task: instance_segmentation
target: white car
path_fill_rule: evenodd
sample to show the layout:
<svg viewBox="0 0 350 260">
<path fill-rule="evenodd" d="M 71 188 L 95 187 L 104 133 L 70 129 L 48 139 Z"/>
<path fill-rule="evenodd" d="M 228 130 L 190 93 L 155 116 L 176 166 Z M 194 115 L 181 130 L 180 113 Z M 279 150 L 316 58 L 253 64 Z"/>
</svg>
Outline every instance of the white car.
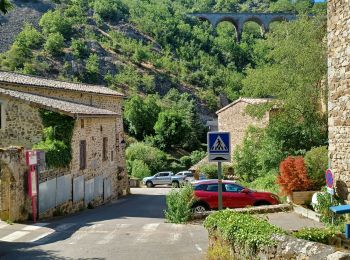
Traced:
<svg viewBox="0 0 350 260">
<path fill-rule="evenodd" d="M 192 182 L 194 179 L 194 174 L 190 171 L 181 171 L 177 173 L 176 176 L 183 176 L 185 181 L 188 182 Z"/>
<path fill-rule="evenodd" d="M 172 185 L 175 187 L 179 187 L 183 184 L 185 176 L 174 176 L 173 172 L 167 171 L 165 172 L 159 172 L 153 176 L 143 178 L 143 184 L 144 184 L 149 188 L 153 187 L 156 185 Z"/>
</svg>

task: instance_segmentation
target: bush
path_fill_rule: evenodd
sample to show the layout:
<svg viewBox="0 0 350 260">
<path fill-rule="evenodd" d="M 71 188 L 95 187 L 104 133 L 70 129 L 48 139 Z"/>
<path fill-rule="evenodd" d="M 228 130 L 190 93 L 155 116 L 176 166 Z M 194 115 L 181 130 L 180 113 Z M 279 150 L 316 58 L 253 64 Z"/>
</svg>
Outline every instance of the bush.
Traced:
<svg viewBox="0 0 350 260">
<path fill-rule="evenodd" d="M 181 165 L 187 169 L 190 168 L 191 164 L 192 166 L 192 161 L 190 156 L 184 156 L 180 158 L 180 161 Z"/>
<path fill-rule="evenodd" d="M 85 69 L 86 69 L 87 79 L 89 82 L 90 83 L 94 83 L 97 81 L 99 73 L 99 60 L 97 54 L 90 54 L 86 62 Z"/>
<path fill-rule="evenodd" d="M 199 165 L 199 171 L 205 174 L 208 179 L 217 179 L 218 177 L 218 169 L 216 164 L 201 164 L 203 165 Z"/>
<path fill-rule="evenodd" d="M 222 238 L 230 243 L 238 243 L 242 245 L 250 251 L 255 250 L 264 246 L 271 246 L 276 244 L 276 241 L 271 239 L 272 235 L 277 234 L 286 234 L 283 230 L 273 225 L 262 219 L 256 218 L 254 216 L 247 214 L 234 212 L 230 210 L 225 210 L 216 212 L 208 216 L 204 222 L 204 226 L 208 231 L 210 235 L 214 233 L 219 234 Z"/>
<path fill-rule="evenodd" d="M 44 48 L 46 51 L 52 55 L 58 55 L 62 53 L 64 45 L 64 37 L 59 33 L 51 33 L 47 38 Z"/>
<path fill-rule="evenodd" d="M 48 35 L 52 33 L 59 33 L 63 36 L 67 38 L 70 34 L 72 29 L 72 26 L 69 19 L 65 19 L 60 10 L 57 10 L 53 11 L 51 10 L 47 12 L 41 17 L 39 24 L 42 29 L 43 29 L 43 34 Z"/>
<path fill-rule="evenodd" d="M 139 160 L 134 160 L 132 164 L 132 168 L 131 175 L 134 177 L 142 179 L 151 175 L 151 173 L 148 167 L 143 161 Z"/>
<path fill-rule="evenodd" d="M 93 8 L 95 13 L 100 16 L 104 19 L 116 21 L 118 21 L 125 18 L 128 13 L 128 9 L 127 7 L 122 1 L 118 0 L 98 0 L 100 1 L 95 1 L 93 4 Z"/>
<path fill-rule="evenodd" d="M 197 163 L 203 159 L 206 155 L 206 152 L 204 151 L 194 150 L 196 151 L 192 151 L 190 155 L 192 165 L 196 164 Z"/>
<path fill-rule="evenodd" d="M 20 46 L 28 48 L 39 48 L 43 41 L 43 37 L 40 32 L 37 31 L 33 26 L 33 25 L 26 23 L 24 26 L 23 30 L 17 35 L 15 42 Z"/>
<path fill-rule="evenodd" d="M 85 57 L 87 55 L 88 51 L 85 43 L 84 40 L 78 39 L 73 39 L 71 45 L 71 50 L 72 52 L 74 57 L 81 58 Z"/>
<path fill-rule="evenodd" d="M 140 160 L 144 162 L 148 167 L 151 172 L 151 176 L 152 175 L 159 171 L 164 169 L 166 165 L 167 159 L 167 157 L 165 153 L 158 149 L 147 145 L 143 143 L 139 142 L 130 145 L 126 150 L 126 155 L 128 172 L 131 173 L 132 169 L 132 164 L 134 160 Z"/>
<path fill-rule="evenodd" d="M 277 181 L 277 172 L 272 171 L 263 176 L 258 178 L 252 182 L 248 184 L 249 188 L 259 190 L 272 192 L 278 194 L 280 190 L 278 185 L 276 181 Z"/>
<path fill-rule="evenodd" d="M 312 185 L 314 190 L 319 190 L 324 186 L 326 182 L 325 177 L 325 173 L 328 167 L 328 151 L 326 146 L 322 146 L 320 147 L 314 148 L 307 152 L 304 157 L 305 163 L 308 169 L 308 174 L 310 181 L 311 179 Z"/>
<path fill-rule="evenodd" d="M 295 157 L 290 156 L 280 163 L 280 173 L 278 177 L 277 176 L 277 181 L 280 186 L 283 193 L 287 195 L 292 194 L 293 191 L 304 191 L 308 190 L 311 186 L 311 182 L 308 177 L 306 168 L 303 157 L 299 156 Z"/>
<path fill-rule="evenodd" d="M 190 220 L 191 214 L 191 207 L 194 201 L 194 196 L 192 186 L 191 184 L 187 184 L 179 190 L 178 189 L 174 189 L 166 196 L 166 200 L 167 208 L 165 211 L 165 216 L 167 220 L 172 223 L 184 223 Z"/>
<path fill-rule="evenodd" d="M 313 206 L 317 212 L 321 214 L 320 219 L 323 223 L 330 224 L 332 224 L 332 216 L 334 217 L 334 222 L 333 224 L 337 224 L 342 223 L 343 220 L 344 222 L 344 215 L 334 214 L 329 208 L 332 206 L 336 206 L 341 204 L 339 198 L 335 196 L 332 199 L 330 194 L 329 193 L 325 191 L 327 189 L 324 189 L 324 192 L 320 193 L 317 194 L 317 204 Z"/>
<path fill-rule="evenodd" d="M 336 236 L 336 232 L 334 229 L 324 228 L 304 228 L 292 234 L 297 238 L 298 238 L 320 243 L 329 244 L 330 240 Z"/>
</svg>

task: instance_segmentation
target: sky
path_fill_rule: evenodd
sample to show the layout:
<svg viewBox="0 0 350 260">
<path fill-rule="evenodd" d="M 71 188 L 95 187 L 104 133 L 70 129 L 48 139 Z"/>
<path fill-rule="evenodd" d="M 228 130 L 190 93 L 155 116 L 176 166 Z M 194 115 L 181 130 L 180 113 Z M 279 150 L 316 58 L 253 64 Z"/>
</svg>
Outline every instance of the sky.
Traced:
<svg viewBox="0 0 350 260">
<path fill-rule="evenodd" d="M 326 2 L 326 0 L 313 0 L 317 3 L 318 2 Z"/>
</svg>

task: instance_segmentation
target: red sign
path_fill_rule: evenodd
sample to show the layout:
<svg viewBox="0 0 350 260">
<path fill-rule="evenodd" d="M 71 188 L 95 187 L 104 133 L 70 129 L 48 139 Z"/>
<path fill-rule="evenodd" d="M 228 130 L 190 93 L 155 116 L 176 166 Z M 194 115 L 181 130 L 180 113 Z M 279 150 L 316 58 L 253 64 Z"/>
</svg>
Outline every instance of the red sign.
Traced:
<svg viewBox="0 0 350 260">
<path fill-rule="evenodd" d="M 36 165 L 37 163 L 37 151 L 26 151 L 26 162 L 27 166 L 29 166 Z"/>
<path fill-rule="evenodd" d="M 333 188 L 334 183 L 334 179 L 331 169 L 328 169 L 326 172 L 326 176 L 325 174 L 326 179 L 326 183 L 328 188 Z"/>
</svg>

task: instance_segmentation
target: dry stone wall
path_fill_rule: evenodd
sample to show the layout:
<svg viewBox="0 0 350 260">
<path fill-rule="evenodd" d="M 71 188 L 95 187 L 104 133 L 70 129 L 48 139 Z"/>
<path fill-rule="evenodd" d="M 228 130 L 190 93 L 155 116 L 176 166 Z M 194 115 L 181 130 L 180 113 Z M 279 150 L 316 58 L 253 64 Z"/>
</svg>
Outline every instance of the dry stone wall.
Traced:
<svg viewBox="0 0 350 260">
<path fill-rule="evenodd" d="M 329 127 L 329 154 L 331 162 L 331 166 L 335 175 L 335 181 L 337 192 L 343 199 L 350 200 L 349 192 L 350 190 L 350 39 L 350 5 L 348 0 L 328 0 L 328 73 L 329 95 L 328 103 L 329 115 L 328 121 Z"/>
<path fill-rule="evenodd" d="M 0 147 L 17 146 L 23 146 L 28 149 L 32 148 L 32 145 L 42 140 L 42 133 L 43 127 L 41 118 L 39 114 L 38 109 L 26 103 L 5 97 L 0 95 L 0 101 L 2 104 L 2 112 L 6 120 L 3 120 L 1 129 L 0 130 Z"/>
</svg>

